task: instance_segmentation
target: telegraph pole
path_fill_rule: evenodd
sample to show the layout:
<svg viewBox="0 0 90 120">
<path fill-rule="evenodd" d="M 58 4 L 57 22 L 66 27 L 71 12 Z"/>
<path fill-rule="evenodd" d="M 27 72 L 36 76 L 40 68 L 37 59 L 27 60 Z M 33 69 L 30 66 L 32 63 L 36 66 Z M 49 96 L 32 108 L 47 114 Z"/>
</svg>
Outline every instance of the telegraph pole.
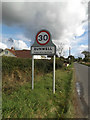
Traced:
<svg viewBox="0 0 90 120">
<path fill-rule="evenodd" d="M 69 57 L 71 54 L 71 48 L 69 46 Z"/>
</svg>

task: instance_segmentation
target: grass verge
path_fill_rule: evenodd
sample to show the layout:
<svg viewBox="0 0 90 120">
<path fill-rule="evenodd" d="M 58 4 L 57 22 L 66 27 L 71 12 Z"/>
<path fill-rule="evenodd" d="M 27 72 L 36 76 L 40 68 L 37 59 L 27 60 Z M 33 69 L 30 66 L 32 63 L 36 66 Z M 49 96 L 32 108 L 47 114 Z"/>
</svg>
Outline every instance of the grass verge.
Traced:
<svg viewBox="0 0 90 120">
<path fill-rule="evenodd" d="M 89 67 L 90 67 L 90 63 L 80 63 Z"/>
<path fill-rule="evenodd" d="M 35 78 L 35 89 L 33 90 L 31 90 L 31 85 L 29 82 L 22 85 L 23 86 L 18 86 L 18 88 L 14 90 L 12 91 L 14 92 L 9 93 L 7 89 L 7 92 L 3 92 L 3 96 L 2 109 L 3 113 L 2 114 L 3 118 L 68 118 L 68 117 L 70 118 L 69 114 L 67 114 L 70 106 L 69 101 L 70 101 L 72 80 L 72 71 L 69 67 L 67 70 L 57 70 L 56 73 L 56 92 L 54 95 L 52 92 L 52 75 L 51 73 L 44 75 L 40 77 L 40 76 Z"/>
</svg>

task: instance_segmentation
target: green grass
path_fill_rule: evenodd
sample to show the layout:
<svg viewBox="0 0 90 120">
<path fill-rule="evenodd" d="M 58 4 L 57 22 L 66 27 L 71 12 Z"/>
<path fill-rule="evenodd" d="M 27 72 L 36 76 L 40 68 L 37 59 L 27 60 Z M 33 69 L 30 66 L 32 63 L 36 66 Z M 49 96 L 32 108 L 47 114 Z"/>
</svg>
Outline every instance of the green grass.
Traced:
<svg viewBox="0 0 90 120">
<path fill-rule="evenodd" d="M 90 67 L 90 63 L 80 63 L 89 67 Z"/>
<path fill-rule="evenodd" d="M 21 86 L 18 86 L 18 88 L 14 90 L 10 93 L 6 92 L 3 91 L 3 95 L 2 100 L 3 98 L 2 109 L 2 114 L 3 118 L 52 118 L 71 117 L 66 115 L 69 109 L 69 101 L 71 93 L 71 87 L 72 75 L 72 71 L 68 69 L 69 70 L 57 70 L 56 73 L 56 92 L 57 93 L 53 94 L 52 89 L 52 73 L 47 74 L 40 77 L 40 76 L 35 77 L 35 87 L 33 91 L 31 88 L 31 83 L 26 83 Z"/>
</svg>

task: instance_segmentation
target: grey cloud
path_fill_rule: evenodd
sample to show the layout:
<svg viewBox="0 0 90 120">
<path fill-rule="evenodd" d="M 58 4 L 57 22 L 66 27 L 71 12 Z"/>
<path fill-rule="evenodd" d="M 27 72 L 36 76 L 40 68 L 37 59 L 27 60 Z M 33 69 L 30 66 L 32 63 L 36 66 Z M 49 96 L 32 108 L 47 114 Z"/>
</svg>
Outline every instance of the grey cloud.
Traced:
<svg viewBox="0 0 90 120">
<path fill-rule="evenodd" d="M 53 39 L 59 39 L 60 35 L 62 34 L 63 30 L 64 27 L 63 27 L 61 15 L 62 13 L 61 14 L 62 9 L 65 10 L 62 8 L 66 7 L 66 4 L 64 3 L 39 3 L 41 2 L 33 3 L 29 2 L 23 3 L 13 3 L 9 2 L 11 3 L 3 3 L 2 6 L 2 15 L 3 23 L 9 26 L 14 25 L 22 27 L 27 31 L 24 33 L 26 37 L 33 39 L 35 35 L 38 31 L 42 29 L 46 29 L 50 31 L 52 35 Z"/>
</svg>

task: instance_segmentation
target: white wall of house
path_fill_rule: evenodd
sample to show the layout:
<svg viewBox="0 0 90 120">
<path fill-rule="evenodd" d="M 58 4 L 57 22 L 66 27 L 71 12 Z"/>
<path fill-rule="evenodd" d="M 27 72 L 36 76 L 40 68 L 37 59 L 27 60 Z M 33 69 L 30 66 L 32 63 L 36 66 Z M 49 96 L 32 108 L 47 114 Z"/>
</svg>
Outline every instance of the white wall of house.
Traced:
<svg viewBox="0 0 90 120">
<path fill-rule="evenodd" d="M 0 53 L 0 56 L 6 56 L 13 57 L 17 57 L 11 53 L 11 52 L 6 49 Z"/>
<path fill-rule="evenodd" d="M 34 55 L 34 59 L 41 59 L 41 55 Z"/>
<path fill-rule="evenodd" d="M 46 59 L 50 60 L 52 58 L 48 57 L 46 56 L 48 55 L 34 55 L 34 59 Z"/>
</svg>

